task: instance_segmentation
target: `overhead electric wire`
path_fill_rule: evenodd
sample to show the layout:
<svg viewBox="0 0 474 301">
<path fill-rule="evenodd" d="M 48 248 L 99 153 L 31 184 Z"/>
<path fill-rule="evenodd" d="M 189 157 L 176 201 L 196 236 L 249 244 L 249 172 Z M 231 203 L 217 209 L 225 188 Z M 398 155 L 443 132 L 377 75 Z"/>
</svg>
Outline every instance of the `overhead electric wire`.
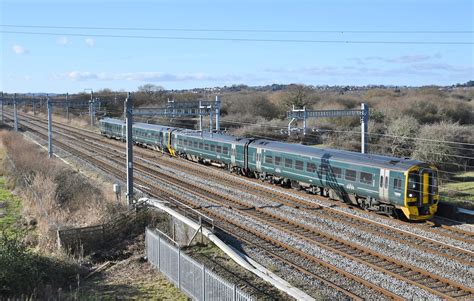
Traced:
<svg viewBox="0 0 474 301">
<path fill-rule="evenodd" d="M 400 136 L 384 134 L 374 133 L 370 133 L 370 135 L 381 136 L 386 137 L 397 138 L 401 138 L 411 140 L 418 140 L 430 142 L 441 143 L 459 144 L 461 145 L 474 146 L 472 143 L 467 143 L 451 141 L 440 140 L 420 138 L 416 137 L 412 137 Z M 344 130 L 336 130 L 322 129 L 317 132 L 330 132 L 349 133 L 360 134 L 360 131 Z M 226 122 L 235 124 L 248 125 L 256 125 L 255 123 L 230 120 L 226 120 L 222 119 L 221 122 Z M 284 130 L 288 129 L 277 125 L 266 124 L 262 124 L 258 124 L 259 126 L 268 127 Z"/>
<path fill-rule="evenodd" d="M 446 191 L 456 192 L 465 193 L 465 192 L 457 190 L 446 188 L 442 188 Z M 92 156 L 93 155 L 89 156 L 92 157 L 99 156 L 100 158 L 100 155 L 96 155 Z M 260 137 L 267 138 L 269 137 L 262 136 Z M 436 194 L 428 193 L 431 195 L 435 195 Z M 415 182 L 420 184 L 423 182 Z M 335 162 L 338 162 L 336 159 Z M 432 186 L 434 185 L 430 185 L 428 186 Z"/>
<path fill-rule="evenodd" d="M 52 36 L 68 36 L 85 37 L 118 38 L 143 39 L 174 40 L 209 41 L 219 41 L 242 42 L 266 42 L 289 43 L 313 43 L 336 44 L 393 44 L 420 45 L 473 45 L 474 41 L 381 41 L 359 40 L 325 40 L 303 39 L 274 39 L 252 38 L 228 38 L 206 37 L 195 37 L 173 36 L 154 36 L 122 35 L 100 34 L 70 33 L 41 32 L 23 31 L 18 31 L 0 30 L 0 33 L 7 34 L 41 35 Z"/>
<path fill-rule="evenodd" d="M 7 24 L 0 24 L 0 27 L 19 28 L 30 28 L 53 29 L 69 29 L 92 30 L 111 30 L 116 31 L 120 30 L 125 31 L 166 31 L 189 32 L 233 32 L 256 33 L 330 33 L 343 34 L 347 33 L 352 34 L 465 34 L 474 33 L 472 30 L 341 30 L 293 30 L 271 29 L 234 29 L 230 28 L 226 29 L 204 28 L 164 28 L 142 27 L 109 27 L 87 26 L 63 26 L 41 25 L 29 25 Z"/>
</svg>

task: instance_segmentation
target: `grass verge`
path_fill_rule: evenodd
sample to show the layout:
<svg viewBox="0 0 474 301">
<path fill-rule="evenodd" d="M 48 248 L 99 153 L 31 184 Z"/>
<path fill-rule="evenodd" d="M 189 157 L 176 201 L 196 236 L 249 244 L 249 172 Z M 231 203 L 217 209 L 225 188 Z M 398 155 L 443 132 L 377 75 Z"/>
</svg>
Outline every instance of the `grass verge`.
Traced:
<svg viewBox="0 0 474 301">
<path fill-rule="evenodd" d="M 464 208 L 474 210 L 474 171 L 456 174 L 457 175 L 452 178 L 453 182 L 447 183 L 440 187 L 441 202 L 442 202 Z"/>
</svg>

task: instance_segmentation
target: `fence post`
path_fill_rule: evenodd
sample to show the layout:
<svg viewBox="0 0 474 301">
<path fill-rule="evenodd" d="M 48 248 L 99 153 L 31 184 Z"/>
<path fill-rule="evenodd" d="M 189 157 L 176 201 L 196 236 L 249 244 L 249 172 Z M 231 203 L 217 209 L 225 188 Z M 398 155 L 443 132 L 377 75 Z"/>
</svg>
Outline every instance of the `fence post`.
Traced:
<svg viewBox="0 0 474 301">
<path fill-rule="evenodd" d="M 205 278 L 206 274 L 206 269 L 204 265 L 202 265 L 202 299 L 203 301 L 206 300 L 206 284 L 205 286 L 206 280 L 205 282 L 206 276 Z"/>
<path fill-rule="evenodd" d="M 158 235 L 158 268 L 161 272 L 161 265 L 160 267 L 161 257 L 161 237 L 162 236 Z"/>
<path fill-rule="evenodd" d="M 179 245 L 178 247 L 178 287 L 181 291 L 181 264 L 180 265 L 181 261 L 181 251 Z"/>
</svg>

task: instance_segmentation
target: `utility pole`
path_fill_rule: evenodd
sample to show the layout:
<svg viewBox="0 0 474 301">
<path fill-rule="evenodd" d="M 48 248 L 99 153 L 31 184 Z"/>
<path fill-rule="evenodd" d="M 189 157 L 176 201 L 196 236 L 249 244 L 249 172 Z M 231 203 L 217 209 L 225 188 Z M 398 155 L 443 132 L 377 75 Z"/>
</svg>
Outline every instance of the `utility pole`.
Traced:
<svg viewBox="0 0 474 301">
<path fill-rule="evenodd" d="M 36 98 L 37 97 L 33 96 L 32 103 L 32 107 L 34 116 L 36 116 Z"/>
<path fill-rule="evenodd" d="M 48 123 L 48 158 L 51 159 L 53 155 L 52 134 L 52 109 L 53 111 L 52 103 L 49 97 L 47 97 L 47 103 Z"/>
<path fill-rule="evenodd" d="M 69 122 L 69 104 L 68 93 L 66 93 L 66 118 Z"/>
<path fill-rule="evenodd" d="M 13 97 L 13 101 L 14 117 L 14 129 L 17 133 L 18 129 L 18 120 L 17 113 L 16 96 L 16 92 Z"/>
<path fill-rule="evenodd" d="M 217 95 L 215 99 L 216 105 L 215 113 L 216 115 L 216 131 L 220 131 L 220 112 L 221 100 L 219 95 Z"/>
<path fill-rule="evenodd" d="M 213 137 L 213 112 L 211 108 L 210 111 L 210 129 L 209 127 L 210 136 Z"/>
<path fill-rule="evenodd" d="M 90 125 L 93 126 L 94 126 L 93 108 L 94 104 L 93 95 L 93 91 L 91 88 L 91 96 L 89 104 L 89 109 L 90 121 Z"/>
<path fill-rule="evenodd" d="M 1 124 L 3 127 L 4 121 L 4 95 L 2 91 L 1 96 Z"/>
<path fill-rule="evenodd" d="M 287 118 L 292 120 L 288 124 L 288 136 L 292 135 L 291 134 L 291 125 L 294 121 L 299 120 L 303 120 L 303 134 L 306 135 L 307 129 L 306 130 L 307 124 L 306 122 L 308 118 L 326 118 L 343 117 L 347 117 L 356 116 L 360 118 L 361 128 L 361 153 L 366 153 L 368 150 L 368 132 L 369 110 L 367 103 L 362 103 L 360 110 L 356 109 L 336 110 L 316 110 L 314 111 L 308 110 L 304 107 L 303 109 L 297 109 L 293 106 L 292 110 L 287 112 Z"/>
<path fill-rule="evenodd" d="M 361 153 L 367 153 L 368 149 L 368 127 L 369 111 L 368 106 L 366 103 L 362 103 L 361 106 Z"/>
<path fill-rule="evenodd" d="M 202 103 L 203 102 L 199 101 L 199 129 L 201 137 L 202 137 L 202 133 L 203 127 L 202 129 L 203 124 L 202 107 Z"/>
<path fill-rule="evenodd" d="M 133 140 L 132 135 L 133 117 L 133 113 L 132 111 L 133 107 L 133 103 L 132 98 L 130 92 L 129 92 L 125 101 L 126 109 L 126 131 L 127 157 L 126 155 L 127 163 L 127 202 L 130 207 L 133 203 Z"/>
</svg>

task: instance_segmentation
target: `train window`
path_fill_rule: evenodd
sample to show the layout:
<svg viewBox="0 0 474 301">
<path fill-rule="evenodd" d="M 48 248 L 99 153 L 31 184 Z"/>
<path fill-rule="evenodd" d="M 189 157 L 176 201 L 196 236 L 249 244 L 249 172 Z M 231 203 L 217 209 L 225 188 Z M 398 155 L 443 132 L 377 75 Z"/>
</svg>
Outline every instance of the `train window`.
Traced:
<svg viewBox="0 0 474 301">
<path fill-rule="evenodd" d="M 388 187 L 388 178 L 386 175 L 385 179 L 385 183 L 384 186 L 385 184 L 385 189 L 389 188 Z"/>
<path fill-rule="evenodd" d="M 359 182 L 362 183 L 370 185 L 372 185 L 373 179 L 373 174 L 364 172 L 360 172 L 360 177 Z"/>
<path fill-rule="evenodd" d="M 207 150 L 209 150 L 209 144 L 205 143 L 204 145 L 204 149 Z"/>
<path fill-rule="evenodd" d="M 295 169 L 302 170 L 303 170 L 304 162 L 302 161 L 296 160 L 295 163 Z"/>
<path fill-rule="evenodd" d="M 210 145 L 210 150 L 213 152 L 215 152 L 215 145 Z"/>
<path fill-rule="evenodd" d="M 270 155 L 266 155 L 265 158 L 265 163 L 268 164 L 273 164 L 273 157 Z"/>
<path fill-rule="evenodd" d="M 395 178 L 393 184 L 393 188 L 396 190 L 401 190 L 401 187 L 402 183 L 401 179 Z"/>
<path fill-rule="evenodd" d="M 203 144 L 201 141 L 199 144 L 199 148 L 202 149 L 203 149 Z"/>
<path fill-rule="evenodd" d="M 356 180 L 356 176 L 357 172 L 355 170 L 351 170 L 347 169 L 345 171 L 345 179 L 350 181 L 354 181 Z"/>
<path fill-rule="evenodd" d="M 275 159 L 275 163 L 274 164 L 279 166 L 281 163 L 281 157 L 276 156 Z"/>
<path fill-rule="evenodd" d="M 227 146 L 223 146 L 223 154 L 227 155 L 228 153 L 228 147 Z"/>
<path fill-rule="evenodd" d="M 216 148 L 216 152 L 218 153 L 222 153 L 222 147 L 219 145 L 217 145 Z"/>
<path fill-rule="evenodd" d="M 317 167 L 316 164 L 312 163 L 307 163 L 307 166 L 306 171 L 309 172 L 313 173 L 316 172 Z"/>
<path fill-rule="evenodd" d="M 194 148 L 198 148 L 198 143 L 199 142 L 195 141 L 193 143 Z"/>
<path fill-rule="evenodd" d="M 431 191 L 433 194 L 437 194 L 438 192 L 438 182 L 437 173 L 435 172 L 433 172 L 431 176 L 432 181 L 431 184 Z"/>
<path fill-rule="evenodd" d="M 285 158 L 285 167 L 287 168 L 291 168 L 293 167 L 293 163 L 291 159 Z"/>
<path fill-rule="evenodd" d="M 383 176 L 380 176 L 380 183 L 379 184 L 381 189 L 383 186 Z"/>
<path fill-rule="evenodd" d="M 333 167 L 331 168 L 333 176 L 337 178 L 342 178 L 342 170 L 341 168 Z"/>
</svg>

